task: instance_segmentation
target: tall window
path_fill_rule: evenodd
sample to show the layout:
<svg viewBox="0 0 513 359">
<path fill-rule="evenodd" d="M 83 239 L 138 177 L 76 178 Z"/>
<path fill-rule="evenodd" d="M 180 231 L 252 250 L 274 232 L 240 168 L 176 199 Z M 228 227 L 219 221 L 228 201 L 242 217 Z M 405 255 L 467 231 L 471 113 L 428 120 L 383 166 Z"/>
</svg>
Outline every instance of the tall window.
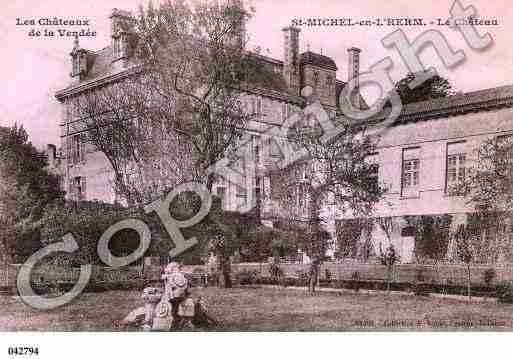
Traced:
<svg viewBox="0 0 513 359">
<path fill-rule="evenodd" d="M 319 74 L 318 72 L 314 72 L 313 77 L 314 83 L 314 87 L 317 88 L 319 81 Z"/>
<path fill-rule="evenodd" d="M 83 147 L 80 135 L 73 135 L 71 138 L 71 150 L 70 148 L 71 162 L 74 164 L 78 163 L 83 160 Z"/>
<path fill-rule="evenodd" d="M 216 191 L 217 193 L 217 195 L 220 199 L 221 203 L 221 207 L 222 209 L 226 209 L 226 187 L 222 186 L 218 186 Z"/>
<path fill-rule="evenodd" d="M 268 142 L 270 156 L 273 157 L 281 158 L 282 156 L 282 154 L 279 146 L 275 139 L 269 138 L 269 144 Z"/>
<path fill-rule="evenodd" d="M 459 154 L 455 155 L 449 155 L 447 158 L 447 180 L 448 184 L 452 184 L 463 181 L 465 177 L 465 168 L 466 154 Z"/>
<path fill-rule="evenodd" d="M 257 136 L 253 135 L 252 138 L 253 145 L 254 159 L 255 163 L 260 163 L 260 142 L 259 144 L 260 139 L 259 136 Z"/>
<path fill-rule="evenodd" d="M 404 160 L 403 165 L 403 188 L 407 188 L 416 187 L 419 185 L 419 167 L 420 159 L 410 159 L 408 160 Z"/>
<path fill-rule="evenodd" d="M 309 168 L 308 164 L 304 163 L 300 164 L 298 164 L 295 170 L 295 176 L 297 181 L 308 181 L 310 178 Z"/>
<path fill-rule="evenodd" d="M 253 191 L 255 203 L 258 212 L 259 211 L 261 210 L 262 199 L 263 193 L 262 185 L 262 181 L 260 177 L 256 177 L 255 179 L 255 183 L 254 192 Z"/>
<path fill-rule="evenodd" d="M 464 181 L 466 173 L 466 163 L 465 142 L 459 142 L 457 143 L 450 143 L 447 145 L 446 174 L 446 191 L 448 192 L 456 185 Z"/>
<path fill-rule="evenodd" d="M 75 177 L 71 179 L 70 188 L 70 194 L 72 199 L 78 201 L 87 199 L 86 198 L 86 178 L 84 177 Z"/>
<path fill-rule="evenodd" d="M 308 200 L 308 185 L 305 183 L 301 183 L 297 186 L 296 191 L 296 203 L 297 209 L 301 215 L 306 215 Z"/>
<path fill-rule="evenodd" d="M 237 164 L 238 170 L 241 176 L 242 182 L 243 183 L 237 184 L 236 185 L 236 196 L 240 198 L 242 198 L 243 203 L 246 203 L 247 194 L 246 187 L 246 167 L 245 158 L 246 157 L 242 156 L 237 159 Z"/>
<path fill-rule="evenodd" d="M 262 99 L 259 97 L 253 97 L 251 100 L 251 113 L 254 115 L 261 115 L 262 113 Z"/>
<path fill-rule="evenodd" d="M 513 135 L 510 134 L 506 135 L 502 135 L 497 137 L 497 152 L 495 156 L 496 158 L 496 166 L 498 166 L 497 170 L 504 173 L 504 175 L 511 177 L 513 157 L 512 144 L 513 146 Z"/>
<path fill-rule="evenodd" d="M 372 163 L 370 166 L 370 170 L 369 179 L 370 183 L 369 186 L 370 190 L 374 193 L 377 193 L 379 189 L 379 164 L 377 163 Z"/>
<path fill-rule="evenodd" d="M 377 192 L 379 188 L 379 154 L 378 156 L 377 152 L 366 157 L 365 161 L 369 166 L 370 168 L 368 180 L 369 180 L 369 189 L 373 191 Z"/>
<path fill-rule="evenodd" d="M 411 149 L 404 149 L 403 152 L 402 175 L 402 196 L 414 196 L 418 195 L 420 180 L 420 148 L 413 148 Z"/>
<path fill-rule="evenodd" d="M 332 77 L 328 75 L 326 79 L 326 85 L 329 87 L 331 87 L 333 82 Z"/>
</svg>

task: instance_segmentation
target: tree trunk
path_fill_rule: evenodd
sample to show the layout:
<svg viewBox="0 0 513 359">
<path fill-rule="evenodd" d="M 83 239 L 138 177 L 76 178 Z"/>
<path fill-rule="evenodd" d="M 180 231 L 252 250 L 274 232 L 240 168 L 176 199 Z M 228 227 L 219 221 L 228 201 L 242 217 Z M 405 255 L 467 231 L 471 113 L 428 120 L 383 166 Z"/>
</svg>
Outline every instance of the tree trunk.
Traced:
<svg viewBox="0 0 513 359">
<path fill-rule="evenodd" d="M 318 261 L 317 260 L 313 260 L 310 264 L 309 273 L 309 283 L 308 290 L 310 293 L 314 293 L 315 291 L 319 276 L 319 269 L 320 265 Z"/>
<path fill-rule="evenodd" d="M 218 287 L 221 288 L 231 288 L 232 286 L 231 275 L 231 265 L 229 257 L 223 255 L 219 255 L 218 258 Z"/>
<path fill-rule="evenodd" d="M 387 269 L 387 290 L 388 294 L 390 292 L 390 288 L 392 273 L 392 266 L 389 265 Z"/>
<path fill-rule="evenodd" d="M 468 274 L 467 289 L 467 293 L 469 301 L 471 300 L 471 273 L 470 264 L 468 264 L 467 267 Z"/>
<path fill-rule="evenodd" d="M 310 231 L 310 241 L 314 241 L 310 245 L 310 253 L 306 253 L 311 257 L 311 261 L 309 271 L 309 287 L 308 289 L 310 293 L 315 293 L 315 288 L 318 282 L 321 261 L 320 257 L 325 254 L 319 252 L 323 249 L 318 248 L 320 237 L 320 221 L 319 214 L 320 210 L 319 199 L 319 193 L 314 190 L 310 190 L 309 209 Z"/>
<path fill-rule="evenodd" d="M 209 192 L 212 193 L 213 183 L 214 185 L 215 179 L 215 174 L 213 173 L 209 173 L 207 176 L 206 187 Z"/>
</svg>

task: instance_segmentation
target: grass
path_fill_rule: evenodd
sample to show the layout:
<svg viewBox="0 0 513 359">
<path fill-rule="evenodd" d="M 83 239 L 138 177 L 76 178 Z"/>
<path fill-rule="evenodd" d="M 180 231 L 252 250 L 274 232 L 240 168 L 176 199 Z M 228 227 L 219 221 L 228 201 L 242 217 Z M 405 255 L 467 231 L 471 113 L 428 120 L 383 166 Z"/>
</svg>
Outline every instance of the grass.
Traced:
<svg viewBox="0 0 513 359">
<path fill-rule="evenodd" d="M 202 295 L 208 300 L 210 312 L 223 323 L 221 330 L 244 331 L 296 331 L 372 330 L 513 330 L 513 305 L 501 304 L 490 302 L 468 303 L 453 299 L 423 298 L 404 295 L 333 293 L 318 293 L 314 295 L 301 291 L 286 289 L 246 288 L 220 289 L 214 288 L 194 289 L 194 295 Z M 8 296 L 0 296 L 0 331 L 113 331 L 118 330 L 113 323 L 120 320 L 133 309 L 143 304 L 138 291 L 112 291 L 100 293 L 85 293 L 69 305 L 50 311 L 39 311 L 25 306 L 19 299 Z"/>
</svg>

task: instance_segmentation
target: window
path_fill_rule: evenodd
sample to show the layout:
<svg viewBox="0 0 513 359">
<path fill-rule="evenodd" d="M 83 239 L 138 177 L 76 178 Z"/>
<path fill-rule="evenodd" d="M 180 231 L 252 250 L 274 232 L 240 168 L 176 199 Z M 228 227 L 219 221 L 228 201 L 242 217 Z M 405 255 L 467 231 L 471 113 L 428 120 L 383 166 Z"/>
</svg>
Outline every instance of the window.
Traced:
<svg viewBox="0 0 513 359">
<path fill-rule="evenodd" d="M 70 188 L 70 195 L 72 199 L 78 201 L 87 199 L 86 198 L 86 178 L 84 177 L 75 177 L 71 179 Z"/>
<path fill-rule="evenodd" d="M 80 135 L 73 135 L 71 138 L 71 145 L 70 152 L 71 158 L 71 163 L 75 164 L 78 163 L 83 160 L 83 147 Z"/>
<path fill-rule="evenodd" d="M 414 196 L 418 195 L 420 180 L 420 148 L 413 148 L 409 149 L 404 149 L 403 152 L 402 175 L 402 196 Z"/>
<path fill-rule="evenodd" d="M 253 135 L 252 138 L 254 155 L 254 159 L 255 163 L 260 163 L 260 140 L 259 136 L 257 136 Z"/>
<path fill-rule="evenodd" d="M 242 183 L 238 184 L 236 184 L 236 196 L 244 199 L 243 203 L 245 203 L 247 194 L 246 191 L 246 167 L 245 158 L 246 157 L 242 156 L 236 160 L 237 162 L 238 170 L 240 174 Z"/>
<path fill-rule="evenodd" d="M 509 134 L 507 135 L 497 136 L 497 148 L 495 158 L 497 169 L 505 175 L 510 176 L 512 171 L 513 153 L 512 149 L 513 143 L 513 135 Z"/>
<path fill-rule="evenodd" d="M 454 155 L 449 155 L 447 158 L 447 180 L 448 184 L 454 184 L 463 181 L 465 177 L 465 168 L 466 154 L 458 154 Z"/>
<path fill-rule="evenodd" d="M 251 100 L 251 114 L 256 115 L 261 115 L 262 113 L 262 99 L 253 97 Z"/>
<path fill-rule="evenodd" d="M 313 76 L 314 88 L 317 88 L 319 81 L 319 74 L 318 72 L 314 72 Z"/>
<path fill-rule="evenodd" d="M 258 210 L 260 210 L 261 206 L 263 190 L 262 189 L 262 182 L 260 177 L 256 177 L 255 180 L 254 197 L 255 201 L 255 205 L 256 205 Z"/>
<path fill-rule="evenodd" d="M 375 163 L 374 163 L 370 165 L 369 182 L 370 180 L 369 189 L 374 193 L 378 193 L 379 189 L 379 164 Z"/>
<path fill-rule="evenodd" d="M 326 85 L 329 87 L 331 87 L 333 81 L 331 76 L 328 75 L 326 79 Z"/>
<path fill-rule="evenodd" d="M 307 184 L 302 183 L 297 187 L 296 194 L 296 205 L 298 210 L 303 214 L 307 208 L 308 190 Z"/>
<path fill-rule="evenodd" d="M 307 181 L 309 180 L 309 176 L 308 165 L 305 163 L 298 165 L 295 170 L 295 176 L 297 181 Z"/>
<path fill-rule="evenodd" d="M 286 103 L 283 103 L 282 106 L 281 112 L 282 122 L 286 121 L 287 117 L 287 107 L 288 107 Z"/>
<path fill-rule="evenodd" d="M 446 192 L 448 192 L 456 185 L 464 181 L 466 172 L 466 163 L 465 142 L 459 142 L 457 143 L 450 143 L 447 145 L 446 174 Z"/>
<path fill-rule="evenodd" d="M 219 198 L 220 198 L 221 206 L 222 209 L 226 209 L 226 202 L 225 204 L 226 198 L 226 187 L 222 186 L 218 187 L 217 188 L 216 193 Z"/>
<path fill-rule="evenodd" d="M 274 139 L 270 138 L 269 139 L 269 152 L 271 157 L 274 157 L 281 158 L 282 156 L 279 145 L 278 144 Z"/>
<path fill-rule="evenodd" d="M 369 155 L 368 155 L 365 160 L 366 164 L 368 164 L 369 171 L 368 176 L 369 186 L 369 190 L 373 192 L 373 193 L 377 193 L 379 189 L 379 157 L 378 153 L 374 153 Z"/>
<path fill-rule="evenodd" d="M 419 159 L 411 159 L 409 160 L 404 160 L 403 165 L 403 188 L 417 187 L 419 183 Z"/>
<path fill-rule="evenodd" d="M 240 198 L 242 198 L 245 200 L 243 201 L 245 204 L 246 196 L 247 196 L 246 191 L 245 180 L 243 185 L 236 185 L 236 196 Z"/>
</svg>

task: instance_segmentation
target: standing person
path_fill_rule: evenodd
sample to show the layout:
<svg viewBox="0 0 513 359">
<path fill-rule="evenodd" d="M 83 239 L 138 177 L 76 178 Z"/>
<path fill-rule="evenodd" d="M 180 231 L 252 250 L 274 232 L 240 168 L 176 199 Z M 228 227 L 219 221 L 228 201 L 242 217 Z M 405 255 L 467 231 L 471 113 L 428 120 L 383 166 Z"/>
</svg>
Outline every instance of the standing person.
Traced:
<svg viewBox="0 0 513 359">
<path fill-rule="evenodd" d="M 165 282 L 165 294 L 169 300 L 171 304 L 172 308 L 172 314 L 175 324 L 178 320 L 178 311 L 180 303 L 184 300 L 187 294 L 188 290 L 189 283 L 182 271 L 182 265 L 176 262 L 172 262 L 165 268 L 165 272 L 162 278 Z"/>
</svg>

